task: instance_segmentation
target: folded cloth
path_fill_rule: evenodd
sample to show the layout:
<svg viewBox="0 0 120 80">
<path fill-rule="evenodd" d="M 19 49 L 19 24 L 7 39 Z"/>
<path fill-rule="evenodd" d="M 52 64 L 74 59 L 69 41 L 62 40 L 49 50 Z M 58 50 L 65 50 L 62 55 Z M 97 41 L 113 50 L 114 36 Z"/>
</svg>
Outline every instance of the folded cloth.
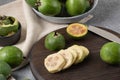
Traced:
<svg viewBox="0 0 120 80">
<path fill-rule="evenodd" d="M 0 15 L 3 15 L 12 16 L 18 19 L 22 26 L 22 30 L 21 37 L 18 43 L 15 44 L 15 46 L 16 46 L 22 50 L 24 54 L 25 58 L 27 56 L 34 43 L 40 39 L 45 35 L 50 32 L 55 30 L 58 29 L 65 27 L 67 27 L 63 24 L 57 24 L 48 22 L 44 20 L 39 17 L 33 12 L 31 7 L 24 1 L 26 0 L 17 0 L 15 1 L 10 3 L 2 6 L 0 6 Z"/>
</svg>

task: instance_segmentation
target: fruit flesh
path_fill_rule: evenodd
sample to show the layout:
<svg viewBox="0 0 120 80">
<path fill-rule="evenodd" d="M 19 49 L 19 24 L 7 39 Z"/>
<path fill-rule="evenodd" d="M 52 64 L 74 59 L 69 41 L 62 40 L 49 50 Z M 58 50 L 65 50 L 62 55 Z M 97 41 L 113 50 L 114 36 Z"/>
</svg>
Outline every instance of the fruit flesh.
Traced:
<svg viewBox="0 0 120 80">
<path fill-rule="evenodd" d="M 68 25 L 67 29 L 67 33 L 73 37 L 81 37 L 87 34 L 88 30 L 88 29 L 85 25 L 77 23 L 73 23 L 73 24 Z"/>
<path fill-rule="evenodd" d="M 87 48 L 84 46 L 79 46 L 83 51 L 86 57 L 89 55 L 89 51 L 88 48 Z"/>
<path fill-rule="evenodd" d="M 77 64 L 83 61 L 85 57 L 85 54 L 84 54 L 82 49 L 77 45 L 74 45 L 70 48 L 72 49 L 76 52 L 78 56 L 75 62 L 73 63 L 76 64 Z"/>
<path fill-rule="evenodd" d="M 78 56 L 78 55 L 75 50 L 71 49 L 71 47 L 66 50 L 73 55 L 73 64 L 75 62 Z"/>
<path fill-rule="evenodd" d="M 44 64 L 47 69 L 50 73 L 55 73 L 68 68 L 72 65 L 75 64 L 81 63 L 86 57 L 87 56 L 90 54 L 88 53 L 89 51 L 86 47 L 77 45 L 74 45 L 68 48 L 63 50 L 63 49 L 57 52 L 58 53 L 51 54 L 46 57 L 44 61 Z"/>
<path fill-rule="evenodd" d="M 11 67 L 5 62 L 0 60 L 0 74 L 2 74 L 6 77 L 8 77 L 11 73 Z"/>
<path fill-rule="evenodd" d="M 22 51 L 18 48 L 14 46 L 7 46 L 0 49 L 0 60 L 2 60 L 6 62 L 13 68 L 21 64 L 23 60 L 23 55 Z"/>
<path fill-rule="evenodd" d="M 61 5 L 59 1 L 57 0 L 40 0 L 40 5 L 38 7 L 38 12 L 39 10 L 42 14 L 50 16 L 54 16 L 60 13 L 61 9 Z"/>
<path fill-rule="evenodd" d="M 55 73 L 61 71 L 63 67 L 65 64 L 65 59 L 59 54 L 54 54 L 56 53 L 49 55 L 45 58 L 44 63 L 45 66 L 47 70 L 51 73 Z"/>
<path fill-rule="evenodd" d="M 84 13 L 86 11 L 87 3 L 86 5 L 86 0 L 67 0 L 66 3 L 67 12 L 72 16 L 74 16 Z"/>
<path fill-rule="evenodd" d="M 69 67 L 73 64 L 73 57 L 71 53 L 66 50 L 61 50 L 57 53 L 60 54 L 64 57 L 64 58 L 66 61 L 66 63 L 64 67 L 63 68 L 63 69 L 67 69 Z"/>
</svg>

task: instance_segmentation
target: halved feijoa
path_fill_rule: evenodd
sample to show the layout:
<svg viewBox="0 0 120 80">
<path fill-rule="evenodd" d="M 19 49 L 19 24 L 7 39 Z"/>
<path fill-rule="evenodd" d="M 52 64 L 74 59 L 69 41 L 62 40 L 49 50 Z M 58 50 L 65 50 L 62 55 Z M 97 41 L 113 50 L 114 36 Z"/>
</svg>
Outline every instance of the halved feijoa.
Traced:
<svg viewBox="0 0 120 80">
<path fill-rule="evenodd" d="M 19 27 L 19 23 L 17 19 L 11 16 L 0 16 L 0 36 L 8 36 L 9 34 L 13 34 L 17 32 Z"/>
<path fill-rule="evenodd" d="M 78 39 L 84 36 L 88 33 L 88 29 L 86 25 L 78 23 L 73 23 L 69 25 L 68 26 L 66 29 L 67 33 L 72 37 L 75 39 Z"/>
</svg>

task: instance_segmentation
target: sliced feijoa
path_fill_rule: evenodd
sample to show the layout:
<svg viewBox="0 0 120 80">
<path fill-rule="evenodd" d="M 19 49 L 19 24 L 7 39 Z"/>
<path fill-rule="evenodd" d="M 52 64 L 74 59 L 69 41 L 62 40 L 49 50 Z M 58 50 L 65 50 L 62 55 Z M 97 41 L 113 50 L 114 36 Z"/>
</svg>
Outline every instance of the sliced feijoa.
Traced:
<svg viewBox="0 0 120 80">
<path fill-rule="evenodd" d="M 59 50 L 64 48 L 65 46 L 65 39 L 63 35 L 57 32 L 52 32 L 48 34 L 45 38 L 45 47 L 50 50 L 52 51 L 55 50 Z"/>
<path fill-rule="evenodd" d="M 6 36 L 11 33 L 13 32 L 16 33 L 17 32 L 19 27 L 19 23 L 17 19 L 11 16 L 0 16 L 0 36 Z"/>
<path fill-rule="evenodd" d="M 0 74 L 2 74 L 0 77 L 3 75 L 3 76 L 7 77 L 11 74 L 12 70 L 11 72 L 11 67 L 9 66 L 10 65 L 5 62 L 1 60 L 0 61 Z M 0 80 L 1 80 L 1 79 L 0 78 Z"/>
<path fill-rule="evenodd" d="M 57 53 L 60 54 L 64 57 L 64 58 L 66 61 L 66 63 L 64 67 L 63 68 L 63 69 L 67 69 L 69 67 L 73 64 L 73 57 L 71 53 L 66 50 L 61 50 Z"/>
<path fill-rule="evenodd" d="M 55 54 L 51 54 L 46 57 L 44 61 L 44 64 L 47 70 L 51 73 L 55 73 L 61 71 L 66 63 L 66 62 L 63 56 L 59 54 L 53 53 Z"/>
<path fill-rule="evenodd" d="M 66 50 L 73 55 L 73 65 L 76 60 L 78 56 L 78 55 L 75 50 L 74 50 L 70 47 L 67 49 Z"/>
<path fill-rule="evenodd" d="M 69 25 L 68 25 L 66 30 L 69 35 L 75 39 L 79 39 L 84 36 L 88 33 L 88 29 L 86 25 L 78 23 L 73 23 Z"/>
<path fill-rule="evenodd" d="M 83 51 L 85 55 L 86 58 L 89 54 L 89 51 L 87 47 L 83 46 L 79 46 Z"/>
<path fill-rule="evenodd" d="M 5 76 L 2 74 L 0 74 L 0 80 L 7 80 Z"/>
<path fill-rule="evenodd" d="M 78 56 L 75 62 L 73 63 L 77 64 L 80 63 L 84 60 L 85 56 L 85 55 L 82 49 L 77 45 L 73 45 L 72 47 L 71 45 L 71 49 L 75 50 L 78 55 Z"/>
</svg>

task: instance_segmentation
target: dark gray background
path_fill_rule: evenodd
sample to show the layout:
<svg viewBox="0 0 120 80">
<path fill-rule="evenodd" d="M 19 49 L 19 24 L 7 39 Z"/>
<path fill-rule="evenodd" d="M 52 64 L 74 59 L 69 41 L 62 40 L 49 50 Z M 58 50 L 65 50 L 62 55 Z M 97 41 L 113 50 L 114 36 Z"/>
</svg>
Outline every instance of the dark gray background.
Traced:
<svg viewBox="0 0 120 80">
<path fill-rule="evenodd" d="M 86 23 L 88 24 L 104 27 L 110 29 L 116 32 L 120 33 L 120 0 L 99 0 L 97 7 L 95 9 L 92 14 L 94 15 L 94 18 L 91 20 Z M 13 76 L 17 78 L 17 80 L 24 80 L 24 78 L 28 78 L 32 80 L 35 80 L 33 77 L 32 73 L 31 73 L 29 65 L 27 65 L 27 66 L 20 70 L 15 72 L 13 72 Z M 2 5 L 9 2 L 13 1 L 15 0 L 0 0 L 0 5 Z"/>
<path fill-rule="evenodd" d="M 1 5 L 11 2 L 16 0 L 0 0 L 0 5 Z"/>
</svg>

